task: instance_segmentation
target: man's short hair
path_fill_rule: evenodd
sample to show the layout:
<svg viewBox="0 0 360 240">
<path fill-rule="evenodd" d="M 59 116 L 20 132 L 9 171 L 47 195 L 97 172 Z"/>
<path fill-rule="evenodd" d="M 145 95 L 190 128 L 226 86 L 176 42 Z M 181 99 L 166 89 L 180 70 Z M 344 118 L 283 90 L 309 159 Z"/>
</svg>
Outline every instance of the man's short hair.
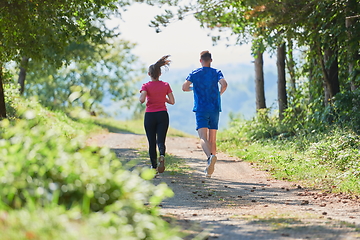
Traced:
<svg viewBox="0 0 360 240">
<path fill-rule="evenodd" d="M 205 61 L 208 61 L 212 59 L 211 54 L 209 51 L 202 51 L 200 54 L 201 59 Z"/>
</svg>

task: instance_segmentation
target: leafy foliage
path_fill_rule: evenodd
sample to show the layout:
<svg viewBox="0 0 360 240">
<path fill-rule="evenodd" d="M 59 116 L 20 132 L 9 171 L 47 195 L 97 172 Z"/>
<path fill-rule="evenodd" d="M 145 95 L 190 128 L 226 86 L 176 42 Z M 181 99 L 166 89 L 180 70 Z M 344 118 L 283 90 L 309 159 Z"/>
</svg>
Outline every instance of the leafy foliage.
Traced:
<svg viewBox="0 0 360 240">
<path fill-rule="evenodd" d="M 328 135 L 325 135 L 323 139 L 318 142 L 314 143 L 309 146 L 309 150 L 310 154 L 322 160 L 319 162 L 326 165 L 328 165 L 331 167 L 335 167 L 341 171 L 346 171 L 350 170 L 352 175 L 356 177 L 360 177 L 360 163 L 356 160 L 360 157 L 358 149 L 360 148 L 360 136 L 349 133 L 343 135 L 335 134 L 333 132 Z"/>
<path fill-rule="evenodd" d="M 17 1 L 3 1 L 0 5 L 0 15 L 2 20 L 0 23 L 0 47 L 2 55 L 0 57 L 2 63 L 19 57 L 26 56 L 35 59 L 46 59 L 54 63 L 61 64 L 63 58 L 54 56 L 61 56 L 64 52 L 65 47 L 72 42 L 83 42 L 87 39 L 100 40 L 101 37 L 108 34 L 107 30 L 96 27 L 95 22 L 100 23 L 110 13 L 116 14 L 118 6 L 123 7 L 130 3 L 125 1 L 117 2 L 110 0 L 96 1 L 64 0 L 56 1 L 28 0 L 21 0 Z"/>
<path fill-rule="evenodd" d="M 81 44 L 88 42 L 88 41 L 99 44 L 104 43 L 105 39 L 113 37 L 117 35 L 114 31 L 110 30 L 104 25 L 104 21 L 111 15 L 118 15 L 124 8 L 130 4 L 130 1 L 123 1 L 103 0 L 99 1 L 65 0 L 53 1 L 31 0 L 20 0 L 18 1 L 1 1 L 0 6 L 0 76 L 4 63 L 11 61 L 21 62 L 21 58 L 31 59 L 40 62 L 44 62 L 53 67 L 58 68 L 72 60 L 73 54 L 67 54 L 66 50 L 72 43 Z M 3 88 L 0 88 L 0 117 L 6 117 L 6 109 L 3 92 Z M 0 78 L 0 84 L 3 85 L 1 77 Z"/>
<path fill-rule="evenodd" d="M 109 40 L 109 42 L 102 44 L 72 44 L 67 50 L 68 53 L 76 56 L 69 65 L 65 65 L 60 69 L 49 66 L 47 62 L 41 63 L 32 61 L 29 67 L 28 79 L 25 94 L 27 96 L 37 96 L 39 101 L 44 105 L 52 108 L 60 107 L 79 106 L 89 111 L 94 110 L 98 113 L 101 112 L 101 103 L 105 97 L 117 101 L 122 100 L 125 102 L 134 100 L 132 98 L 136 92 L 136 83 L 142 78 L 145 71 L 143 66 L 137 64 L 138 58 L 131 53 L 134 44 L 120 40 Z"/>
<path fill-rule="evenodd" d="M 355 133 L 348 128 L 343 128 L 339 125 L 333 124 L 330 128 L 323 124 L 320 131 L 311 121 L 312 131 L 308 128 L 303 128 L 296 130 L 292 128 L 287 128 L 286 125 L 281 125 L 276 118 L 270 118 L 266 115 L 252 120 L 242 120 L 239 118 L 232 119 L 232 126 L 224 132 L 220 132 L 219 137 L 219 148 L 225 151 L 230 152 L 240 158 L 250 161 L 258 162 L 278 179 L 287 179 L 295 181 L 304 182 L 309 186 L 324 189 L 329 191 L 346 192 L 353 194 L 360 194 L 360 171 L 359 156 L 360 140 L 359 135 Z"/>
<path fill-rule="evenodd" d="M 51 238 L 52 234 L 68 229 L 71 222 L 78 222 L 79 228 L 93 233 L 91 239 L 98 239 L 105 235 L 111 239 L 179 239 L 177 229 L 170 230 L 168 224 L 159 217 L 157 206 L 166 197 L 171 197 L 174 193 L 165 184 L 153 185 L 150 181 L 154 176 L 155 172 L 151 169 L 140 169 L 130 172 L 123 167 L 121 161 L 108 148 L 89 147 L 84 144 L 85 136 L 82 132 L 72 129 L 69 124 L 66 128 L 58 126 L 57 122 L 52 120 L 57 119 L 57 115 L 40 107 L 33 101 L 24 101 L 19 97 L 13 101 L 18 113 L 19 118 L 13 122 L 5 119 L 0 122 L 0 166 L 0 186 L 2 190 L 0 194 L 0 210 L 6 210 L 10 214 L 5 218 L 14 229 L 19 228 L 12 223 L 21 216 L 21 226 L 25 226 L 21 232 L 33 236 L 40 235 L 39 239 L 64 239 L 60 237 Z M 49 220 L 39 228 L 29 222 L 39 218 L 31 218 L 36 211 L 44 222 L 56 214 L 63 215 L 62 219 Z M 19 236 L 13 231 L 9 231 L 6 237 Z M 71 239 L 79 239 L 70 232 L 67 236 Z M 85 222 L 80 224 L 77 219 L 81 219 Z M 50 231 L 54 224 L 58 226 L 53 228 L 54 232 Z"/>
<path fill-rule="evenodd" d="M 337 94 L 334 101 L 333 108 L 333 116 L 334 122 L 343 127 L 348 127 L 352 129 L 357 133 L 360 133 L 360 111 L 359 107 L 360 97 L 360 89 L 353 91 L 349 91 Z"/>
<path fill-rule="evenodd" d="M 230 37 L 221 30 L 231 30 L 232 34 L 237 36 L 237 41 L 229 44 L 239 44 L 252 41 L 253 45 L 253 52 L 255 56 L 257 51 L 266 49 L 272 52 L 280 45 L 286 42 L 289 47 L 287 63 L 289 67 L 288 71 L 293 85 L 287 89 L 289 94 L 291 109 L 288 110 L 288 122 L 297 125 L 296 121 L 300 119 L 300 126 L 294 126 L 292 130 L 296 131 L 300 128 L 314 127 L 307 124 L 314 120 L 318 120 L 316 125 L 324 124 L 323 118 L 328 122 L 332 123 L 331 117 L 323 112 L 334 111 L 334 106 L 329 106 L 336 94 L 347 92 L 349 88 L 359 87 L 359 45 L 360 27 L 359 20 L 360 6 L 357 1 L 353 0 L 338 1 L 334 0 L 316 1 L 311 0 L 299 1 L 288 0 L 282 1 L 256 0 L 225 1 L 199 0 L 183 7 L 180 3 L 175 11 L 158 16 L 151 25 L 156 28 L 167 26 L 170 21 L 177 18 L 181 19 L 188 14 L 193 14 L 202 26 L 219 31 L 214 33 L 212 37 L 215 42 Z M 293 50 L 297 50 L 301 53 L 304 63 L 292 61 Z M 307 89 L 303 87 L 304 78 L 307 83 Z M 294 63 L 300 64 L 297 68 Z M 307 106 L 298 106 L 305 103 Z M 314 109 L 306 107 L 310 106 Z"/>
<path fill-rule="evenodd" d="M 2 134 L 1 148 L 2 158 L 2 197 L 3 203 L 15 208 L 23 207 L 26 203 L 30 203 L 41 206 L 49 204 L 53 202 L 62 204 L 69 208 L 73 205 L 82 205 L 83 212 L 103 210 L 108 205 L 121 198 L 125 201 L 131 200 L 123 205 L 143 204 L 150 195 L 153 190 L 150 183 L 122 169 L 121 164 L 109 150 L 88 148 L 84 146 L 83 139 L 74 138 L 70 140 L 54 130 L 49 130 L 38 124 L 36 119 L 19 120 L 16 125 L 10 126 L 7 120 L 2 120 L 2 127 L 7 129 Z M 33 117 L 34 113 L 26 112 L 27 117 Z M 132 199 L 133 196 L 138 196 L 137 202 Z"/>
<path fill-rule="evenodd" d="M 118 217 L 120 215 L 112 212 L 102 213 L 94 213 L 84 217 L 80 212 L 75 209 L 70 210 L 66 210 L 60 207 L 46 208 L 39 208 L 34 211 L 26 209 L 7 211 L 0 211 L 0 215 L 2 220 L 0 224 L 0 229 L 2 232 L 2 239 L 7 240 L 17 239 L 22 240 L 34 239 L 45 240 L 51 239 L 56 240 L 75 240 L 80 239 L 97 240 L 106 238 L 110 240 L 145 239 L 161 239 L 180 240 L 177 228 L 170 229 L 167 223 L 158 218 L 153 215 L 138 215 L 136 219 L 140 221 L 136 226 L 132 223 L 126 221 L 125 217 Z M 138 217 L 144 217 L 139 220 Z"/>
</svg>

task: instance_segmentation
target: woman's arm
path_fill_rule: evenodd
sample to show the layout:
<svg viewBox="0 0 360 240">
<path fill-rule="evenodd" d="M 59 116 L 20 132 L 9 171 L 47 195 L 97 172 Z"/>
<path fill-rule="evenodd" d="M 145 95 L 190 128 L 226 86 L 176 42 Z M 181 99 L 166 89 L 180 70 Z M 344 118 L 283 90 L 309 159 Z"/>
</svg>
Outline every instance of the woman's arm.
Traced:
<svg viewBox="0 0 360 240">
<path fill-rule="evenodd" d="M 175 99 L 173 93 L 172 92 L 168 94 L 166 100 L 167 103 L 173 105 L 175 104 Z"/>
<path fill-rule="evenodd" d="M 145 102 L 147 93 L 146 91 L 141 91 L 140 95 L 139 100 L 141 104 Z"/>
</svg>

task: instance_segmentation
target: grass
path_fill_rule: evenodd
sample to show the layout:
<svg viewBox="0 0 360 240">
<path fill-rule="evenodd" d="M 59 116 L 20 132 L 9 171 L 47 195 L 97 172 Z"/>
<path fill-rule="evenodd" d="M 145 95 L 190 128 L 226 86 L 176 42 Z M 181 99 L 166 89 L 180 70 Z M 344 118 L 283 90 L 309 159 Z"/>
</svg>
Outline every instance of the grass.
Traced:
<svg viewBox="0 0 360 240">
<path fill-rule="evenodd" d="M 145 134 L 143 124 L 141 120 L 123 121 L 116 120 L 112 118 L 108 118 L 94 117 L 93 120 L 94 124 L 95 124 L 109 131 L 110 132 L 118 133 L 122 132 L 138 134 Z"/>
<path fill-rule="evenodd" d="M 135 119 L 126 121 L 118 120 L 111 118 L 110 118 L 93 117 L 91 121 L 93 122 L 95 126 L 98 126 L 110 132 L 119 133 L 124 132 L 138 134 L 145 134 L 144 126 L 143 123 L 143 119 Z M 188 134 L 176 129 L 174 129 L 170 127 L 168 130 L 167 136 L 180 137 L 193 137 L 193 135 Z"/>
<path fill-rule="evenodd" d="M 177 157 L 171 154 L 167 154 L 166 157 L 166 171 L 170 173 L 171 175 L 180 174 L 184 174 L 188 173 L 191 169 L 186 163 L 184 159 Z"/>
<path fill-rule="evenodd" d="M 184 159 L 175 156 L 171 154 L 167 154 L 166 157 L 166 172 L 170 174 L 171 175 L 183 174 L 187 174 L 191 169 L 190 168 L 186 163 Z M 140 162 L 144 163 L 149 164 L 150 162 L 147 151 L 140 151 L 139 150 L 137 159 L 134 160 L 134 162 Z"/>
<path fill-rule="evenodd" d="M 219 149 L 231 155 L 236 156 L 243 160 L 255 163 L 262 170 L 270 172 L 275 179 L 280 179 L 298 182 L 304 186 L 315 189 L 332 192 L 342 192 L 354 195 L 360 195 L 360 164 L 358 160 L 360 157 L 360 137 L 353 133 L 345 129 L 333 129 L 329 132 L 313 133 L 306 135 L 298 135 L 287 137 L 283 137 L 261 138 L 257 140 L 249 138 L 248 132 L 245 131 L 238 126 L 234 126 L 224 131 L 219 133 L 218 141 Z M 256 132 L 256 128 L 250 131 Z"/>
</svg>

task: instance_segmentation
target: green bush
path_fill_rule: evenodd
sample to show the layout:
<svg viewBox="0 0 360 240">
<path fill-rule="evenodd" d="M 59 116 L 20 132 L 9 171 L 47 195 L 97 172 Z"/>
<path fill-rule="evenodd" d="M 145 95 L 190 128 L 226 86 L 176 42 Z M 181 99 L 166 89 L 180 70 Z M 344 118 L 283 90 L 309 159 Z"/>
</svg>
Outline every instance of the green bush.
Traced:
<svg viewBox="0 0 360 240">
<path fill-rule="evenodd" d="M 332 107 L 332 115 L 335 123 L 342 127 L 350 128 L 357 133 L 360 133 L 360 111 L 359 107 L 360 97 L 360 89 L 356 89 L 355 91 L 349 91 L 341 93 L 336 94 L 334 98 L 334 103 Z"/>
<path fill-rule="evenodd" d="M 172 197 L 173 191 L 164 184 L 154 185 L 149 181 L 154 175 L 154 171 L 150 169 L 139 170 L 131 172 L 123 168 L 119 159 L 107 148 L 90 147 L 85 145 L 85 139 L 83 135 L 74 136 L 70 138 L 57 128 L 50 128 L 40 120 L 36 111 L 26 111 L 21 119 L 14 121 L 4 120 L 0 122 L 0 201 L 0 208 L 9 211 L 26 208 L 32 210 L 60 206 L 67 210 L 77 210 L 84 216 L 88 215 L 89 219 L 93 218 L 93 214 L 101 213 L 104 224 L 108 227 L 115 228 L 116 232 L 126 239 L 171 239 L 176 236 L 175 231 L 169 230 L 166 223 L 158 215 L 157 205 L 166 197 Z"/>
<path fill-rule="evenodd" d="M 121 217 L 113 213 L 96 213 L 86 216 L 82 216 L 81 213 L 75 210 L 66 210 L 56 207 L 50 208 L 40 208 L 33 211 L 26 209 L 15 210 L 8 212 L 4 211 L 0 211 L 0 228 L 2 240 L 27 240 L 31 239 L 42 240 L 76 240 L 80 239 L 93 240 L 105 239 L 108 240 L 132 240 L 145 239 L 180 240 L 181 238 L 176 236 L 177 229 L 169 229 L 165 222 L 159 222 L 160 219 L 150 215 L 145 215 L 138 224 L 126 224 Z"/>
<path fill-rule="evenodd" d="M 350 171 L 353 176 L 360 178 L 360 164 L 358 160 L 360 157 L 360 138 L 358 135 L 349 133 L 341 132 L 331 132 L 330 134 L 324 135 L 323 139 L 317 142 L 311 144 L 308 151 L 309 155 L 318 159 L 319 159 L 319 164 L 327 165 L 335 168 L 343 172 L 347 172 Z"/>
<path fill-rule="evenodd" d="M 235 155 L 244 160 L 260 163 L 265 169 L 272 173 L 275 178 L 304 182 L 309 187 L 314 187 L 324 189 L 331 191 L 340 191 L 355 194 L 360 194 L 360 138 L 358 134 L 346 128 L 337 127 L 336 124 L 321 131 L 305 129 L 297 131 L 293 134 L 284 130 L 288 129 L 280 123 L 276 123 L 276 118 L 260 117 L 248 121 L 233 117 L 231 127 L 219 133 L 218 142 L 219 149 Z"/>
<path fill-rule="evenodd" d="M 234 136 L 236 139 L 232 139 L 235 141 L 239 137 L 247 139 L 247 141 L 253 141 L 262 140 L 270 138 L 275 138 L 293 135 L 286 125 L 280 124 L 278 118 L 274 116 L 270 116 L 269 109 L 262 109 L 258 111 L 256 116 L 249 120 L 242 119 L 241 117 L 231 114 L 230 115 L 229 128 L 223 132 L 229 132 L 229 135 Z"/>
</svg>

